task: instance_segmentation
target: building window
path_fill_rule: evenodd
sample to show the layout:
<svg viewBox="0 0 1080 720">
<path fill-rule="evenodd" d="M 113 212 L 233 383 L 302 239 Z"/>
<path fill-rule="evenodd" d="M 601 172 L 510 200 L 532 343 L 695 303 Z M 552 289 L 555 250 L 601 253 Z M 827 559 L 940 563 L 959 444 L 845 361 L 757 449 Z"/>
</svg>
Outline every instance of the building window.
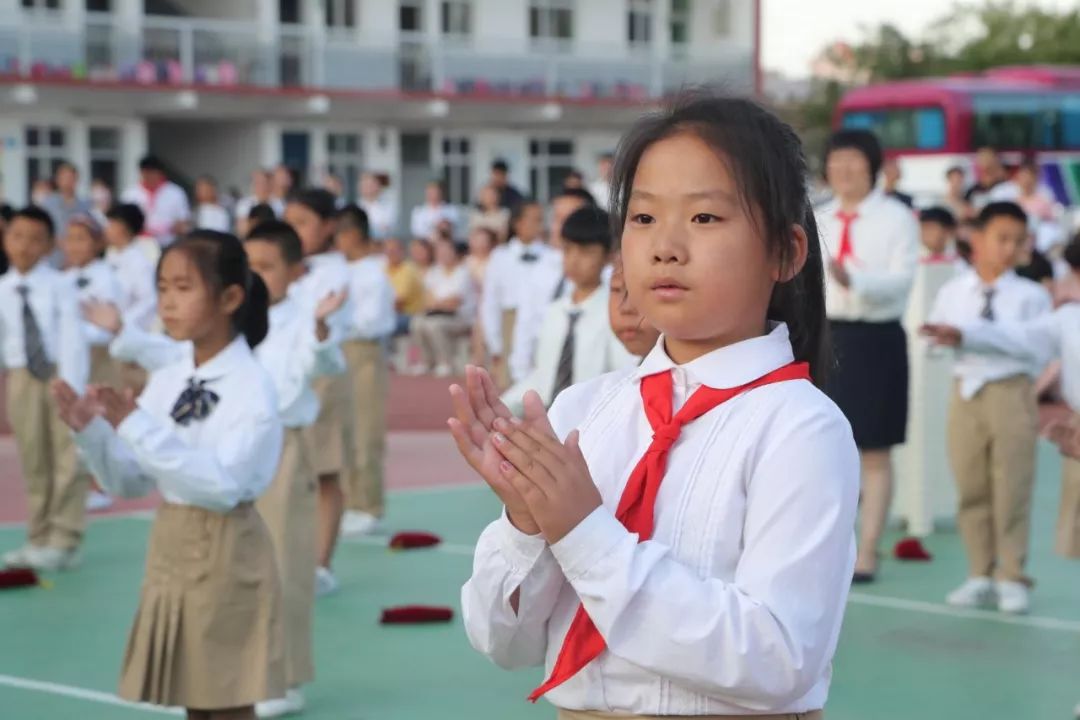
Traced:
<svg viewBox="0 0 1080 720">
<path fill-rule="evenodd" d="M 324 10 L 326 27 L 330 29 L 345 30 L 356 28 L 355 5 L 354 0 L 324 0 Z"/>
<path fill-rule="evenodd" d="M 534 43 L 559 46 L 568 44 L 573 37 L 573 0 L 530 0 L 529 9 L 529 34 Z"/>
<path fill-rule="evenodd" d="M 62 8 L 61 0 L 21 0 L 21 7 L 25 10 L 35 12 L 59 12 Z"/>
<path fill-rule="evenodd" d="M 628 16 L 628 40 L 631 47 L 646 48 L 652 44 L 652 22 L 653 18 L 652 5 L 652 0 L 630 0 Z"/>
<path fill-rule="evenodd" d="M 713 10 L 713 32 L 716 37 L 729 37 L 731 33 L 732 15 L 732 9 L 730 0 L 715 0 L 715 6 Z"/>
<path fill-rule="evenodd" d="M 358 182 L 362 167 L 362 144 L 360 135 L 353 133 L 336 133 L 332 132 L 327 134 L 327 150 L 328 172 L 336 176 L 341 180 L 343 187 L 343 200 L 354 202 L 357 196 Z"/>
<path fill-rule="evenodd" d="M 402 0 L 399 6 L 399 30 L 404 33 L 420 33 L 424 31 L 423 12 L 423 4 L 422 0 Z"/>
<path fill-rule="evenodd" d="M 465 137 L 448 137 L 443 139 L 442 146 L 442 155 L 443 171 L 442 176 L 448 204 L 467 205 L 472 201 L 471 162 L 471 147 L 470 140 Z"/>
<path fill-rule="evenodd" d="M 279 21 L 283 24 L 298 24 L 302 22 L 300 4 L 300 0 L 279 0 Z"/>
<path fill-rule="evenodd" d="M 568 174 L 574 169 L 573 162 L 574 145 L 571 139 L 535 139 L 530 142 L 529 152 L 530 158 L 530 192 L 537 201 L 545 204 L 558 194 Z"/>
<path fill-rule="evenodd" d="M 25 131 L 26 161 L 27 177 L 29 183 L 43 179 L 50 179 L 58 167 L 66 158 L 66 132 L 64 128 L 57 126 L 26 126 Z"/>
<path fill-rule="evenodd" d="M 471 33 L 471 3 L 467 0 L 444 0 L 441 5 L 441 26 L 443 35 L 454 37 L 468 37 Z"/>
<path fill-rule="evenodd" d="M 115 192 L 118 186 L 121 155 L 120 132 L 116 127 L 90 127 L 88 139 L 90 163 L 90 180 L 102 180 Z"/>
<path fill-rule="evenodd" d="M 690 7 L 690 0 L 671 0 L 671 8 L 669 18 L 670 42 L 673 52 L 678 53 L 685 52 L 685 48 L 689 43 L 689 33 L 691 12 Z"/>
<path fill-rule="evenodd" d="M 112 4 L 111 0 L 86 0 L 86 11 L 93 13 L 112 13 Z"/>
</svg>

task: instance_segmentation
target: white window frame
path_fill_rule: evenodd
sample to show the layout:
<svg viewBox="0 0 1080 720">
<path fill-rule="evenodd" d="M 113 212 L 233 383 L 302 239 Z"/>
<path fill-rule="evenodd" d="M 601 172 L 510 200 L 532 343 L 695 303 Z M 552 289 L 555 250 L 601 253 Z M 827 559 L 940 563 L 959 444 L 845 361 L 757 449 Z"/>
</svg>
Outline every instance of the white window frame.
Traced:
<svg viewBox="0 0 1080 720">
<path fill-rule="evenodd" d="M 323 22 L 328 33 L 338 35 L 348 34 L 356 32 L 360 24 L 359 19 L 359 8 L 356 0 L 324 0 L 323 9 Z M 352 24 L 348 24 L 346 20 L 351 14 Z M 333 13 L 329 12 L 331 7 L 335 9 Z M 334 21 L 331 25 L 331 14 Z"/>
<path fill-rule="evenodd" d="M 70 128 L 62 124 L 54 123 L 39 124 L 35 123 L 29 123 L 23 126 L 23 139 L 25 147 L 25 164 L 28 189 L 36 180 L 45 179 L 52 179 L 54 172 L 54 164 L 69 160 L 68 156 L 70 137 Z M 63 144 L 55 149 L 49 142 L 50 132 L 57 129 L 63 133 Z M 37 161 L 39 169 L 45 168 L 45 175 L 39 174 L 35 175 L 30 172 L 30 161 Z M 39 141 L 32 147 L 28 141 L 28 136 L 31 129 L 37 129 Z"/>
<path fill-rule="evenodd" d="M 456 40 L 466 40 L 472 37 L 474 20 L 474 8 L 471 0 L 441 0 L 440 4 L 439 29 L 441 35 L 445 38 Z M 455 19 L 459 25 L 464 25 L 464 29 L 454 29 Z M 446 29 L 449 23 L 450 28 Z"/>
<path fill-rule="evenodd" d="M 551 136 L 536 136 L 528 138 L 529 146 L 528 156 L 530 177 L 530 191 L 537 202 L 546 205 L 559 190 L 548 186 L 548 173 L 553 168 L 565 168 L 568 172 L 576 168 L 574 160 L 575 143 L 573 137 Z M 555 155 L 551 153 L 550 147 L 552 143 L 565 143 L 569 145 L 569 152 L 565 154 L 560 153 Z M 532 150 L 532 143 L 539 144 L 539 150 L 534 154 Z"/>
<path fill-rule="evenodd" d="M 355 202 L 358 194 L 359 177 L 363 171 L 364 137 L 363 133 L 342 129 L 328 129 L 325 135 L 326 148 L 326 164 L 327 172 L 337 175 L 341 179 L 344 189 L 343 199 L 347 202 Z M 332 143 L 344 145 L 348 138 L 355 138 L 355 151 L 348 151 L 343 147 L 333 148 Z M 350 182 L 350 169 L 352 173 L 352 181 Z"/>
<path fill-rule="evenodd" d="M 627 7 L 627 20 L 628 26 L 627 41 L 632 50 L 646 50 L 652 47 L 654 39 L 655 10 L 653 0 L 628 0 Z M 635 40 L 631 36 L 636 32 L 638 36 Z"/>
<path fill-rule="evenodd" d="M 88 149 L 88 165 L 86 175 L 86 182 L 91 182 L 96 178 L 93 169 L 95 162 L 109 162 L 115 166 L 114 181 L 111 187 L 115 196 L 119 192 L 121 183 L 121 174 L 123 166 L 123 133 L 120 127 L 104 123 L 93 123 L 87 128 L 86 145 Z M 95 147 L 91 141 L 95 131 L 106 131 L 115 134 L 116 142 L 115 146 L 111 148 Z"/>
<path fill-rule="evenodd" d="M 668 39 L 673 56 L 684 57 L 690 44 L 691 22 L 693 11 L 693 0 L 686 0 L 686 5 L 684 9 L 678 9 L 674 6 L 678 0 L 671 0 L 671 6 L 669 10 Z M 684 29 L 684 40 L 680 42 L 674 39 L 674 29 L 677 25 Z"/>
<path fill-rule="evenodd" d="M 473 155 L 476 144 L 473 137 L 467 134 L 447 134 L 442 136 L 437 146 L 440 156 L 440 164 L 442 171 L 439 177 L 444 181 L 446 202 L 453 205 L 468 206 L 473 198 Z M 466 150 L 462 151 L 460 146 L 463 141 L 466 145 Z M 462 170 L 464 170 L 464 180 L 462 180 Z"/>
<path fill-rule="evenodd" d="M 575 0 L 529 0 L 528 7 L 527 24 L 527 32 L 533 47 L 550 51 L 566 51 L 571 48 L 576 36 L 575 27 Z M 570 29 L 569 36 L 565 38 L 557 37 L 555 15 L 559 12 L 568 12 L 570 21 Z M 534 10 L 538 13 L 537 34 L 533 35 L 531 17 Z"/>
</svg>

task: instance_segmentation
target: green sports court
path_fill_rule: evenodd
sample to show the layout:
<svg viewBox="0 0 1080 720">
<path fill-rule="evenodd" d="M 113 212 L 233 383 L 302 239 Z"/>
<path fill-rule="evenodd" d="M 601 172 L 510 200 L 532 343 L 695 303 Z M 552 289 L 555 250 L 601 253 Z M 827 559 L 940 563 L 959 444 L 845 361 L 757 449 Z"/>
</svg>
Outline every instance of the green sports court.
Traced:
<svg viewBox="0 0 1080 720">
<path fill-rule="evenodd" d="M 379 720 L 551 718 L 555 712 L 542 702 L 532 707 L 523 698 L 541 679 L 539 670 L 505 673 L 471 650 L 458 617 L 450 626 L 382 627 L 377 622 L 383 607 L 413 603 L 458 605 L 459 588 L 470 573 L 472 543 L 499 508 L 491 492 L 474 483 L 455 456 L 448 433 L 408 431 L 391 435 L 389 529 L 431 529 L 445 539 L 438 549 L 389 552 L 382 537 L 342 543 L 336 563 L 342 590 L 316 603 L 316 682 L 307 690 L 309 720 Z M 852 595 L 834 670 L 833 692 L 825 715 L 831 720 L 959 720 L 1068 720 L 1080 696 L 1080 565 L 1056 557 L 1050 552 L 1057 507 L 1059 461 L 1051 446 L 1041 447 L 1030 570 L 1037 581 L 1031 616 L 1010 617 L 991 612 L 954 610 L 943 603 L 944 596 L 962 578 L 965 564 L 957 536 L 939 533 L 926 542 L 934 557 L 931 563 L 906 564 L 885 560 L 879 582 Z M 171 711 L 122 705 L 113 695 L 128 627 L 136 605 L 149 522 L 147 511 L 129 510 L 91 520 L 82 570 L 52 577 L 53 586 L 0 593 L 0 716 L 6 720 L 88 720 L 152 718 Z M 0 547 L 17 546 L 22 539 L 20 526 L 11 521 L 0 527 Z M 445 472 L 438 484 L 400 474 L 411 466 L 422 476 L 441 466 Z M 4 472 L 5 498 L 18 492 L 14 475 Z"/>
</svg>

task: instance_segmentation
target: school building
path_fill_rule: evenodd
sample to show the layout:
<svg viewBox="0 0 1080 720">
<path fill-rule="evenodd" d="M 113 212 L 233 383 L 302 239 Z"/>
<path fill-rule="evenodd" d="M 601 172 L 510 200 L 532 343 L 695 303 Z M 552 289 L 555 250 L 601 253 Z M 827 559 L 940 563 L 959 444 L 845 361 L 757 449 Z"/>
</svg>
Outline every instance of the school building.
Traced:
<svg viewBox="0 0 1080 720">
<path fill-rule="evenodd" d="M 421 202 L 424 183 L 434 175 L 446 181 L 451 202 L 470 201 L 496 157 L 509 161 L 513 183 L 545 201 L 572 167 L 592 175 L 598 154 L 613 150 L 620 133 L 647 104 L 689 83 L 717 82 L 736 92 L 753 92 L 759 84 L 759 0 L 0 0 L 0 195 L 15 204 L 26 201 L 33 179 L 48 176 L 59 159 L 71 159 L 82 171 L 84 184 L 98 176 L 120 190 L 136 181 L 138 158 L 149 151 L 161 157 L 183 184 L 206 172 L 216 177 L 221 187 L 246 190 L 251 169 L 286 162 L 315 182 L 328 170 L 342 177 L 352 195 L 362 168 L 389 173 L 403 209 Z"/>
</svg>

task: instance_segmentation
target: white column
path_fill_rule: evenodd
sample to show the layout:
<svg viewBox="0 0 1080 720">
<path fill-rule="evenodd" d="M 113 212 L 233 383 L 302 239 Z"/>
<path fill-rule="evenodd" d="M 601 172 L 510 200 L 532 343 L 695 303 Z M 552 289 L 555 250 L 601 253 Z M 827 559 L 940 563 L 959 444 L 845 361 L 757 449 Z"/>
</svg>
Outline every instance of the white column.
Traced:
<svg viewBox="0 0 1080 720">
<path fill-rule="evenodd" d="M 309 137 L 309 165 L 308 172 L 309 184 L 318 184 L 324 177 L 328 167 L 327 140 L 328 131 L 325 125 L 307 125 Z"/>
<path fill-rule="evenodd" d="M 89 175 L 90 171 L 89 122 L 82 118 L 78 118 L 70 121 L 67 125 L 67 138 L 66 159 L 78 169 L 80 178 L 77 192 L 84 195 L 88 193 L 91 179 Z"/>
<path fill-rule="evenodd" d="M 269 169 L 282 162 L 282 142 L 281 138 L 282 130 L 281 124 L 273 121 L 264 121 L 259 124 L 258 132 L 259 136 L 259 163 L 262 168 Z"/>
<path fill-rule="evenodd" d="M 0 118 L 0 200 L 5 200 L 13 205 L 20 206 L 25 203 L 29 195 L 28 181 L 26 175 L 26 160 L 23 123 L 16 118 Z"/>
<path fill-rule="evenodd" d="M 121 125 L 121 153 L 117 192 L 118 196 L 128 187 L 135 185 L 138 180 L 138 162 L 148 153 L 148 133 L 145 120 L 141 118 L 133 118 L 124 121 Z"/>
</svg>

